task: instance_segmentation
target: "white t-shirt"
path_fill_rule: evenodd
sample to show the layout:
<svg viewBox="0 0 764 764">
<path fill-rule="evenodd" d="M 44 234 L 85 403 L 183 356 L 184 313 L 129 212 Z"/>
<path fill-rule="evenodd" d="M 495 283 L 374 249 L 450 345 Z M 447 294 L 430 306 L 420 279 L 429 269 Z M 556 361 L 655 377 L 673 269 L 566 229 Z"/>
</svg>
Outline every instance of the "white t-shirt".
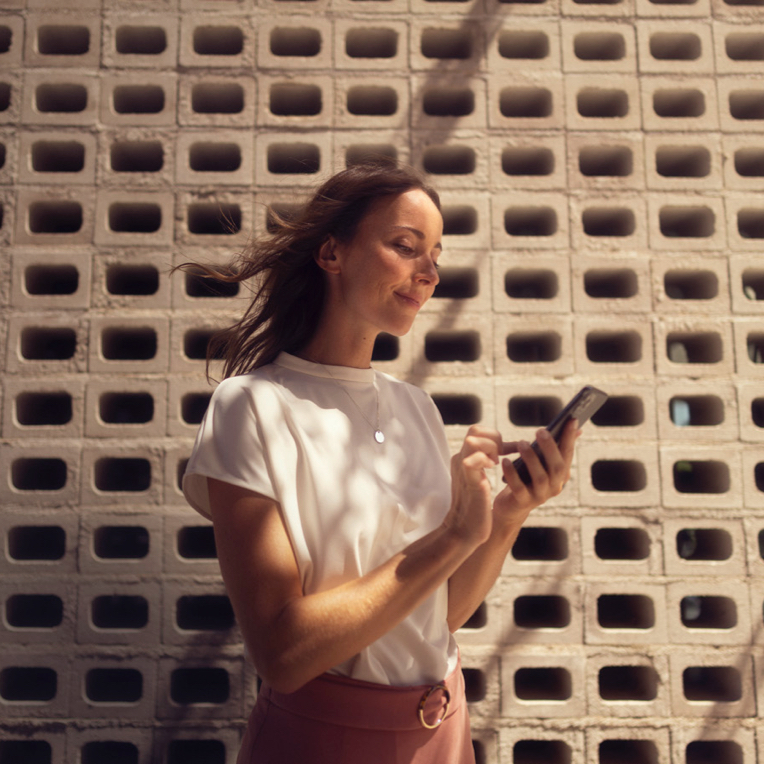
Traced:
<svg viewBox="0 0 764 764">
<path fill-rule="evenodd" d="M 449 453 L 442 420 L 431 398 L 420 389 L 374 370 L 319 365 L 282 352 L 274 362 L 251 373 L 226 379 L 216 388 L 198 434 L 183 480 L 183 490 L 191 506 L 209 518 L 208 476 L 272 497 L 279 503 L 300 572 L 304 594 L 316 593 L 355 579 L 380 566 L 411 543 L 439 526 L 450 505 Z M 382 684 L 401 685 L 426 684 L 440 681 L 457 666 L 457 646 L 447 626 L 447 583 L 440 588 L 391 631 L 357 655 L 333 669 L 333 673 Z M 383 444 L 375 442 L 376 406 L 375 380 L 379 395 L 380 427 L 386 437 Z"/>
</svg>

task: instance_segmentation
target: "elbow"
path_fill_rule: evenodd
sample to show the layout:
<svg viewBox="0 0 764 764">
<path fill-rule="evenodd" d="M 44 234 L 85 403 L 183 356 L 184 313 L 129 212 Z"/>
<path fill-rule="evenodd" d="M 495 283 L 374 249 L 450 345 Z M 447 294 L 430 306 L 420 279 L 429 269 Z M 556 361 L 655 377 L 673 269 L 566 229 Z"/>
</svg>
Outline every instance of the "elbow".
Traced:
<svg viewBox="0 0 764 764">
<path fill-rule="evenodd" d="M 314 677 L 309 675 L 304 671 L 284 660 L 284 655 L 277 655 L 255 661 L 255 670 L 262 682 L 279 694 L 290 694 L 300 689 Z"/>
</svg>

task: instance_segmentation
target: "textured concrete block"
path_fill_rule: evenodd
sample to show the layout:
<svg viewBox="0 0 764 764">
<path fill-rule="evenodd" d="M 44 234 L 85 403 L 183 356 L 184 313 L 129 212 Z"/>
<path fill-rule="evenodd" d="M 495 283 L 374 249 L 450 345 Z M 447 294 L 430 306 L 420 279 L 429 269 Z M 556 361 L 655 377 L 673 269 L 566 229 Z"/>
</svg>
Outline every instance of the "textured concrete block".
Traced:
<svg viewBox="0 0 764 764">
<path fill-rule="evenodd" d="M 94 372 L 108 373 L 119 372 L 164 372 L 168 366 L 169 327 L 167 319 L 160 317 L 133 318 L 100 317 L 92 319 L 90 327 L 90 348 L 89 371 Z"/>
<path fill-rule="evenodd" d="M 175 183 L 176 169 L 175 148 L 177 136 L 166 129 L 138 126 L 132 126 L 103 129 L 99 136 L 99 146 L 97 176 L 100 187 L 123 187 L 128 184 L 133 190 L 144 189 L 154 190 L 170 186 Z"/>
<path fill-rule="evenodd" d="M 648 189 L 661 191 L 666 190 L 687 191 L 693 189 L 698 191 L 715 190 L 722 188 L 722 160 L 719 136 L 696 133 L 689 136 L 669 133 L 645 134 L 645 148 Z"/>
<path fill-rule="evenodd" d="M 587 749 L 593 761 L 617 760 L 621 757 L 634 757 L 638 760 L 650 761 L 656 764 L 668 764 L 672 761 L 670 744 L 673 727 L 663 726 L 653 723 L 642 723 L 637 726 L 617 726 L 597 727 L 586 730 L 586 739 Z"/>
<path fill-rule="evenodd" d="M 671 517 L 663 522 L 665 565 L 666 574 L 673 576 L 704 576 L 708 577 L 743 576 L 746 572 L 746 544 L 741 521 L 692 517 Z M 749 547 L 754 541 L 749 538 Z"/>
<path fill-rule="evenodd" d="M 730 723 L 722 719 L 706 719 L 698 724 L 685 724 L 672 726 L 672 751 L 675 761 L 687 761 L 695 757 L 714 756 L 736 757 L 742 762 L 756 761 L 757 748 L 754 730 L 745 728 L 735 722 Z"/>
<path fill-rule="evenodd" d="M 2 156 L 0 163 L 0 185 L 6 186 L 10 186 L 13 178 L 17 177 L 19 170 L 19 159 L 18 136 L 17 131 L 9 127 L 0 127 L 0 156 Z M 4 198 L 5 206 L 10 207 L 9 200 Z"/>
<path fill-rule="evenodd" d="M 566 188 L 566 161 L 564 136 L 522 131 L 514 134 L 503 136 L 494 136 L 489 138 L 490 162 L 490 184 L 498 189 L 514 190 L 520 188 L 548 191 Z"/>
<path fill-rule="evenodd" d="M 754 691 L 754 668 L 752 656 L 728 649 L 709 649 L 704 651 L 697 648 L 689 655 L 686 650 L 678 650 L 670 655 L 670 681 L 672 712 L 676 716 L 705 717 L 712 707 L 715 718 L 756 716 L 756 701 Z"/>
<path fill-rule="evenodd" d="M 240 130 L 232 131 L 217 130 L 213 131 L 197 131 L 179 134 L 177 144 L 176 179 L 179 184 L 196 186 L 201 185 L 233 185 L 244 186 L 251 185 L 253 178 L 254 137 L 250 131 Z"/>
<path fill-rule="evenodd" d="M 157 693 L 156 662 L 150 657 L 128 653 L 99 649 L 98 651 L 82 652 L 73 659 L 70 706 L 70 712 L 80 718 L 103 718 L 107 713 L 111 716 L 117 715 L 120 719 L 143 720 L 153 720 Z"/>
<path fill-rule="evenodd" d="M 406 77 L 381 77 L 377 75 L 348 75 L 337 82 L 334 89 L 333 122 L 338 128 L 365 129 L 393 129 L 400 125 L 402 119 L 406 119 L 410 113 L 409 96 L 409 83 Z"/>
<path fill-rule="evenodd" d="M 243 713 L 242 695 L 243 663 L 242 658 L 216 657 L 205 657 L 189 655 L 180 658 L 166 657 L 159 660 L 156 716 L 161 719 L 178 719 L 191 720 L 240 718 Z"/>
<path fill-rule="evenodd" d="M 65 578 L 57 577 L 14 578 L 5 576 L 0 588 L 0 606 L 4 615 L 0 621 L 0 634 L 7 645 L 72 644 L 76 619 L 75 589 L 73 575 Z"/>
<path fill-rule="evenodd" d="M 651 259 L 653 306 L 657 312 L 687 315 L 691 314 L 707 316 L 728 314 L 730 310 L 730 296 L 731 288 L 727 258 L 718 258 L 668 255 L 668 257 L 656 257 Z M 739 291 L 743 292 L 741 283 Z"/>
<path fill-rule="evenodd" d="M 94 241 L 99 246 L 142 246 L 163 247 L 173 240 L 175 199 L 174 194 L 167 192 L 127 192 L 120 190 L 109 190 L 100 192 L 96 201 Z"/>
<path fill-rule="evenodd" d="M 80 584 L 78 591 L 77 633 L 76 642 L 81 645 L 132 645 L 148 647 L 158 646 L 160 642 L 161 614 L 162 610 L 161 587 L 157 581 L 91 582 Z"/>
<path fill-rule="evenodd" d="M 581 550 L 584 575 L 590 576 L 604 576 L 610 581 L 618 581 L 627 576 L 656 576 L 661 574 L 663 569 L 662 529 L 656 523 L 642 518 L 612 515 L 600 517 L 585 517 L 581 519 Z"/>
<path fill-rule="evenodd" d="M 573 130 L 588 130 L 619 131 L 641 129 L 642 123 L 640 96 L 637 80 L 624 74 L 603 74 L 597 77 L 595 85 L 590 74 L 570 74 L 565 77 L 565 124 Z"/>
<path fill-rule="evenodd" d="M 219 645 L 230 644 L 237 645 L 242 642 L 242 637 L 223 583 L 219 580 L 208 582 L 177 579 L 165 579 L 162 584 L 162 643 L 166 645 Z"/>
<path fill-rule="evenodd" d="M 179 18 L 171 14 L 152 14 L 148 16 L 142 13 L 125 12 L 123 3 L 117 5 L 116 10 L 104 14 L 103 23 L 103 31 L 104 37 L 102 55 L 103 65 L 109 68 L 118 67 L 155 70 L 176 67 L 178 60 Z"/>
<path fill-rule="evenodd" d="M 718 98 L 719 120 L 721 129 L 726 132 L 742 132 L 751 133 L 764 131 L 764 113 L 762 113 L 762 104 L 764 100 L 764 91 L 755 80 L 753 84 L 750 76 L 724 77 L 718 79 Z"/>
<path fill-rule="evenodd" d="M 662 441 L 696 441 L 700 439 L 716 442 L 735 441 L 739 438 L 736 392 L 732 384 L 717 380 L 690 380 L 663 382 L 656 390 L 658 413 L 658 427 Z"/>
<path fill-rule="evenodd" d="M 163 491 L 161 454 L 148 447 L 137 447 L 123 446 L 121 442 L 117 445 L 106 445 L 84 449 L 82 459 L 82 478 L 81 499 L 83 504 L 92 506 L 127 505 L 138 503 L 148 505 L 161 503 Z"/>
<path fill-rule="evenodd" d="M 429 379 L 423 382 L 422 387 L 433 399 L 444 421 L 449 438 L 463 440 L 470 426 L 475 425 L 494 429 L 496 424 L 494 405 L 493 385 L 488 381 L 472 379 L 445 379 Z"/>
<path fill-rule="evenodd" d="M 181 16 L 179 48 L 179 62 L 181 67 L 194 68 L 225 68 L 248 69 L 254 66 L 255 59 L 255 31 L 253 19 L 239 15 L 225 15 L 225 11 L 211 16 L 206 14 L 187 12 Z"/>
<path fill-rule="evenodd" d="M 128 250 L 118 249 L 114 251 L 105 248 L 93 257 L 92 294 L 92 306 L 102 310 L 115 310 L 122 314 L 126 311 L 145 310 L 160 310 L 169 308 L 171 300 L 171 253 L 147 247 Z M 176 274 L 173 281 L 182 280 L 182 274 Z"/>
<path fill-rule="evenodd" d="M 232 248 L 243 246 L 250 237 L 253 226 L 253 215 L 251 195 L 245 192 L 222 190 L 211 194 L 203 191 L 181 193 L 177 200 L 177 213 L 176 240 L 194 246 L 227 246 Z"/>
<path fill-rule="evenodd" d="M 572 243 L 575 249 L 588 251 L 639 250 L 646 248 L 647 242 L 647 212 L 644 200 L 641 196 L 635 193 L 615 195 L 611 193 L 600 195 L 588 194 L 583 197 L 571 197 L 570 202 L 570 226 Z"/>
<path fill-rule="evenodd" d="M 35 314 L 26 313 L 8 320 L 7 337 L 6 371 L 10 372 L 37 375 L 54 372 L 59 374 L 84 370 L 86 363 L 87 341 L 86 343 L 87 324 L 76 314 L 71 317 L 41 313 Z"/>
<path fill-rule="evenodd" d="M 571 308 L 570 264 L 568 259 L 558 254 L 548 254 L 541 252 L 497 252 L 491 257 L 492 275 L 493 305 L 496 313 L 528 314 L 533 313 L 568 313 Z"/>
<path fill-rule="evenodd" d="M 668 618 L 669 641 L 673 644 L 718 645 L 750 645 L 752 638 L 752 621 L 750 612 L 748 583 L 742 580 L 726 579 L 695 579 L 689 582 L 674 582 L 669 584 L 666 594 Z"/>
<path fill-rule="evenodd" d="M 496 128 L 527 130 L 553 130 L 561 128 L 565 124 L 564 103 L 564 82 L 559 72 L 544 72 L 536 77 L 513 77 L 510 85 L 504 76 L 488 79 L 488 126 Z"/>
<path fill-rule="evenodd" d="M 465 69 L 472 71 L 479 70 L 484 57 L 484 41 L 483 30 L 479 22 L 465 19 L 455 20 L 443 18 L 435 19 L 421 19 L 414 17 L 410 27 L 410 45 L 409 64 L 412 71 L 429 71 L 435 68 L 440 76 L 449 71 L 460 72 Z"/>
<path fill-rule="evenodd" d="M 735 190 L 761 190 L 764 186 L 764 148 L 759 137 L 756 133 L 722 135 L 722 148 L 723 152 L 722 161 L 725 187 Z"/>
<path fill-rule="evenodd" d="M 80 309 L 89 307 L 91 286 L 91 256 L 84 252 L 28 251 L 19 250 L 9 254 L 12 265 L 11 303 L 16 309 L 25 311 Z"/>
<path fill-rule="evenodd" d="M 212 381 L 208 382 L 196 378 L 190 379 L 170 379 L 166 411 L 167 419 L 165 424 L 168 435 L 178 437 L 195 437 L 215 386 Z"/>
<path fill-rule="evenodd" d="M 561 58 L 560 25 L 557 20 L 525 17 L 521 19 L 503 20 L 500 27 L 487 31 L 486 59 L 487 70 L 492 73 L 502 72 L 515 74 L 520 66 L 532 67 L 536 71 L 559 71 Z"/>
<path fill-rule="evenodd" d="M 652 328 L 642 320 L 636 320 L 630 316 L 624 315 L 608 322 L 597 316 L 581 316 L 575 322 L 574 328 L 576 369 L 589 377 L 620 376 L 626 374 L 632 377 L 645 377 L 651 374 L 654 364 L 651 349 L 653 342 Z"/>
<path fill-rule="evenodd" d="M 689 74 L 715 74 L 715 61 L 712 37 L 712 27 L 710 23 L 701 23 L 697 20 L 687 21 L 673 21 L 669 28 L 663 20 L 641 20 L 636 22 L 636 28 L 639 62 L 639 70 L 641 74 L 661 74 L 668 73 L 683 76 Z"/>
<path fill-rule="evenodd" d="M 326 129 L 333 126 L 334 110 L 334 80 L 328 76 L 299 72 L 290 72 L 286 74 L 262 75 L 257 80 L 257 124 L 271 128 L 310 127 Z"/>
<path fill-rule="evenodd" d="M 665 17 L 669 19 L 680 18 L 700 18 L 705 20 L 710 17 L 711 9 L 711 4 L 710 0 L 697 0 L 697 2 L 690 4 L 669 4 L 657 3 L 652 0 L 635 0 L 636 13 L 638 17 L 643 17 L 648 18 L 653 17 L 658 18 Z"/>
<path fill-rule="evenodd" d="M 620 718 L 666 717 L 670 714 L 669 665 L 667 656 L 649 649 L 632 652 L 621 650 L 608 650 L 601 648 L 590 648 L 587 655 L 585 672 L 589 714 L 593 716 Z"/>
<path fill-rule="evenodd" d="M 764 372 L 764 322 L 760 319 L 738 318 L 733 322 L 736 368 L 738 375 L 742 378 L 756 379 L 761 377 Z"/>
<path fill-rule="evenodd" d="M 412 332 L 413 345 L 421 350 L 416 366 L 417 370 L 426 376 L 431 375 L 453 377 L 475 376 L 479 377 L 489 372 L 493 367 L 493 346 L 491 324 L 483 315 L 462 315 L 458 321 L 444 322 L 443 317 L 433 313 L 421 315 Z"/>
<path fill-rule="evenodd" d="M 108 74 L 103 77 L 101 85 L 100 119 L 105 125 L 128 126 L 167 126 L 176 124 L 176 110 L 178 106 L 178 80 L 174 73 L 155 72 L 150 74 L 139 70 L 132 72 L 128 70 L 118 75 Z"/>
<path fill-rule="evenodd" d="M 154 438 L 163 436 L 166 432 L 167 412 L 167 381 L 161 380 L 120 379 L 91 377 L 87 387 L 85 415 L 85 433 L 87 437 L 98 438 L 118 438 L 123 441 L 133 438 Z"/>
<path fill-rule="evenodd" d="M 557 316 L 552 318 L 535 316 L 531 318 L 508 315 L 494 318 L 494 361 L 497 374 L 508 375 L 563 375 L 571 373 L 573 366 L 573 344 L 572 327 L 570 321 L 564 317 Z"/>
<path fill-rule="evenodd" d="M 764 421 L 763 414 L 764 398 L 762 394 L 760 382 L 742 382 L 737 385 L 737 409 L 740 420 L 740 431 L 741 439 L 745 442 L 761 442 L 764 438 Z"/>
<path fill-rule="evenodd" d="M 548 514 L 535 513 L 527 521 L 510 553 L 505 559 L 502 569 L 502 576 L 518 577 L 523 580 L 535 577 L 544 577 L 562 579 L 569 576 L 575 576 L 581 572 L 581 546 L 577 519 L 563 514 L 555 514 L 551 509 Z"/>
<path fill-rule="evenodd" d="M 525 249 L 542 249 L 551 250 L 569 247 L 569 219 L 568 201 L 563 193 L 526 192 L 518 191 L 513 193 L 493 194 L 491 201 L 492 223 L 492 240 L 494 249 L 509 249 L 515 251 Z"/>
<path fill-rule="evenodd" d="M 154 759 L 172 764 L 180 764 L 186 757 L 202 753 L 220 764 L 235 764 L 239 749 L 242 730 L 239 725 L 229 727 L 213 726 L 206 726 L 199 724 L 190 729 L 182 726 L 163 726 L 154 730 Z"/>
<path fill-rule="evenodd" d="M 52 186 L 74 184 L 93 185 L 95 181 L 96 143 L 95 137 L 81 131 L 59 131 L 44 132 L 22 132 L 19 137 L 19 150 L 20 158 L 18 178 L 20 183 L 30 183 L 44 184 Z"/>
<path fill-rule="evenodd" d="M 735 24 L 716 19 L 713 24 L 715 48 L 715 63 L 717 72 L 724 75 L 749 73 L 758 75 L 762 70 L 761 46 L 764 41 L 764 25 L 757 23 L 753 18 L 744 24 Z"/>
<path fill-rule="evenodd" d="M 635 0 L 624 0 L 621 2 L 611 4 L 604 8 L 598 7 L 598 3 L 580 3 L 575 0 L 561 0 L 561 12 L 563 16 L 573 17 L 578 16 L 591 17 L 591 16 L 612 18 L 621 17 L 631 18 L 634 14 L 634 4 Z"/>
<path fill-rule="evenodd" d="M 5 510 L 0 520 L 0 535 L 4 552 L 0 557 L 0 571 L 7 577 L 17 575 L 41 576 L 52 575 L 63 577 L 77 570 L 78 518 L 74 511 L 58 509 L 42 511 L 21 508 Z"/>
<path fill-rule="evenodd" d="M 660 487 L 657 453 L 654 445 L 647 443 L 642 444 L 622 443 L 615 445 L 604 442 L 584 441 L 578 445 L 577 450 L 580 501 L 591 506 L 610 507 L 646 507 L 659 505 Z"/>
<path fill-rule="evenodd" d="M 0 27 L 7 38 L 7 44 L 0 55 L 0 67 L 4 68 L 8 68 L 17 66 L 21 63 L 24 44 L 24 18 L 20 15 L 5 13 L 0 22 Z"/>
<path fill-rule="evenodd" d="M 641 134 L 632 132 L 590 132 L 568 132 L 566 137 L 569 184 L 571 188 L 591 189 L 596 191 L 638 189 L 644 189 L 645 185 L 644 142 Z"/>
<path fill-rule="evenodd" d="M 389 19 L 380 20 L 357 18 L 337 18 L 334 24 L 334 41 L 333 45 L 334 65 L 338 70 L 366 71 L 371 70 L 390 72 L 407 70 L 409 58 L 409 26 L 406 22 Z M 326 41 L 322 47 L 327 47 L 327 55 L 331 55 L 331 37 L 326 33 Z"/>
<path fill-rule="evenodd" d="M 333 170 L 338 171 L 346 167 L 366 160 L 389 159 L 397 160 L 404 164 L 410 163 L 410 148 L 408 138 L 398 129 L 386 130 L 365 130 L 359 133 L 354 131 L 334 131 L 332 138 Z"/>
<path fill-rule="evenodd" d="M 83 513 L 81 525 L 79 568 L 81 573 L 101 579 L 108 576 L 155 576 L 162 570 L 162 517 L 147 512 L 144 506 L 138 509 L 132 507 L 116 508 L 109 513 L 99 509 Z"/>
<path fill-rule="evenodd" d="M 427 177 L 429 182 L 441 189 L 451 188 L 470 189 L 483 189 L 488 185 L 489 163 L 488 142 L 484 135 L 469 131 L 461 131 L 454 133 L 441 133 L 430 131 L 424 133 L 417 132 L 412 137 L 412 164 Z"/>
<path fill-rule="evenodd" d="M 164 517 L 163 544 L 163 569 L 166 573 L 176 575 L 202 575 L 219 578 L 220 574 L 212 523 L 188 508 L 183 511 L 174 512 Z"/>
<path fill-rule="evenodd" d="M 720 121 L 714 81 L 711 77 L 685 77 L 679 78 L 658 75 L 640 77 L 640 85 L 643 107 L 643 126 L 646 131 L 664 131 L 675 130 L 685 132 L 718 129 Z"/>
<path fill-rule="evenodd" d="M 562 718 L 586 716 L 586 696 L 584 692 L 584 672 L 585 662 L 581 654 L 573 650 L 567 653 L 558 649 L 548 655 L 524 654 L 518 651 L 502 656 L 502 715 L 510 717 Z"/>
<path fill-rule="evenodd" d="M 432 129 L 436 130 L 486 128 L 489 110 L 487 103 L 486 84 L 485 80 L 455 72 L 451 74 L 413 74 L 411 82 L 411 126 L 416 129 Z"/>
<path fill-rule="evenodd" d="M 717 445 L 712 447 L 689 444 L 681 446 L 661 445 L 660 450 L 661 473 L 666 476 L 662 485 L 662 503 L 669 508 L 726 508 L 739 507 L 742 499 L 741 468 L 741 449 L 734 443 L 722 449 Z"/>
<path fill-rule="evenodd" d="M 48 11 L 44 13 L 30 13 L 26 21 L 26 39 L 24 59 L 25 66 L 58 68 L 75 67 L 97 67 L 100 61 L 101 33 L 101 21 L 98 16 L 89 14 L 78 14 L 75 18 L 67 14 Z"/>
<path fill-rule="evenodd" d="M 572 728 L 564 719 L 557 723 L 552 720 L 547 721 L 541 725 L 530 723 L 515 723 L 499 728 L 501 759 L 496 760 L 512 762 L 532 762 L 535 757 L 543 756 L 551 763 L 560 764 L 567 761 L 583 760 L 585 750 L 584 739 L 584 731 Z"/>
<path fill-rule="evenodd" d="M 72 445 L 31 441 L 29 445 L 0 445 L 0 472 L 4 477 L 0 487 L 0 502 L 5 506 L 17 505 L 31 507 L 60 507 L 76 503 L 79 499 L 80 447 Z"/>
<path fill-rule="evenodd" d="M 634 257 L 617 257 L 607 256 L 591 257 L 587 255 L 575 260 L 572 267 L 571 289 L 575 310 L 580 313 L 607 315 L 626 313 L 648 313 L 652 306 L 649 272 L 649 264 Z"/>
<path fill-rule="evenodd" d="M 748 446 L 742 453 L 742 480 L 745 508 L 758 509 L 764 507 L 764 458 L 759 447 Z"/>
<path fill-rule="evenodd" d="M 81 437 L 83 432 L 85 381 L 75 377 L 70 379 L 16 377 L 7 379 L 4 385 L 3 426 L 3 437 L 8 438 L 64 438 Z"/>
<path fill-rule="evenodd" d="M 704 319 L 688 316 L 683 319 L 673 316 L 664 316 L 654 323 L 655 363 L 656 370 L 661 374 L 674 376 L 711 377 L 732 374 L 735 367 L 735 357 L 733 341 L 732 327 L 728 321 L 719 319 Z"/>
<path fill-rule="evenodd" d="M 259 133 L 256 138 L 254 173 L 256 182 L 278 187 L 291 187 L 308 186 L 312 189 L 328 177 L 333 169 L 332 148 L 332 136 L 329 132 L 293 133 L 279 131 Z M 285 197 L 294 203 L 294 194 L 289 194 Z M 354 134 L 354 139 L 358 141 L 358 135 Z"/>
<path fill-rule="evenodd" d="M 453 190 L 446 190 L 440 194 L 441 210 L 444 220 L 443 238 L 442 243 L 445 251 L 460 250 L 480 251 L 489 249 L 491 238 L 491 208 L 488 194 L 472 192 L 466 197 L 464 193 Z"/>
<path fill-rule="evenodd" d="M 293 15 L 279 16 L 272 19 L 263 19 L 257 28 L 257 60 L 259 69 L 290 70 L 310 70 L 331 68 L 333 56 L 334 25 L 330 20 L 308 15 Z"/>
<path fill-rule="evenodd" d="M 69 715 L 69 695 L 71 679 L 71 658 L 52 648 L 37 647 L 31 650 L 18 647 L 11 647 L 3 650 L 0 660 L 0 672 L 3 676 L 2 702 L 4 715 L 8 720 L 22 717 L 27 719 L 42 718 L 58 719 Z"/>
<path fill-rule="evenodd" d="M 13 236 L 12 241 L 19 245 L 37 245 L 53 248 L 91 244 L 93 238 L 95 195 L 92 190 L 79 188 L 55 188 L 51 189 L 41 188 L 23 188 L 18 191 L 15 215 L 15 230 L 11 235 L 9 222 L 9 235 Z"/>
<path fill-rule="evenodd" d="M 727 229 L 730 248 L 734 251 L 757 251 L 764 237 L 764 206 L 760 205 L 753 201 L 750 192 L 746 194 L 734 194 L 725 198 L 725 204 L 727 215 Z"/>
<path fill-rule="evenodd" d="M 581 73 L 585 72 L 601 74 L 628 73 L 634 76 L 637 65 L 637 59 L 634 27 L 629 23 L 620 23 L 616 20 L 605 21 L 564 19 L 561 26 L 561 34 L 563 71 L 567 73 Z"/>
<path fill-rule="evenodd" d="M 0 727 L 0 743 L 7 755 L 32 756 L 39 755 L 45 757 L 44 761 L 54 764 L 64 764 L 65 759 L 66 733 L 64 729 L 54 730 L 43 720 L 32 722 L 20 720 L 16 723 L 9 722 Z"/>
<path fill-rule="evenodd" d="M 170 337 L 170 373 L 189 373 L 197 375 L 197 379 L 204 378 L 206 363 L 206 353 L 208 343 L 213 334 L 231 324 L 240 317 L 233 311 L 229 313 L 219 312 L 214 316 L 201 315 L 197 318 L 187 317 L 175 317 L 172 322 Z M 210 373 L 213 378 L 220 379 L 219 372 L 222 366 L 221 362 L 217 361 L 210 364 Z"/>
<path fill-rule="evenodd" d="M 633 645 L 638 644 L 658 645 L 667 642 L 667 624 L 665 588 L 661 585 L 653 585 L 636 582 L 612 581 L 606 583 L 590 582 L 586 584 L 584 604 L 585 618 L 585 644 Z"/>
<path fill-rule="evenodd" d="M 75 71 L 67 72 L 52 72 L 29 70 L 24 75 L 24 100 L 21 106 L 21 120 L 23 124 L 38 125 L 49 127 L 69 125 L 93 125 L 96 119 L 101 84 L 96 76 Z"/>
<path fill-rule="evenodd" d="M 504 606 L 501 611 L 500 642 L 506 645 L 548 645 L 577 645 L 582 644 L 584 603 L 582 586 L 576 582 L 553 580 L 530 582 L 513 578 L 500 580 L 497 591 Z"/>
<path fill-rule="evenodd" d="M 75 728 L 70 729 L 67 738 L 68 761 L 86 761 L 92 758 L 97 761 L 114 757 L 124 757 L 137 764 L 147 764 L 151 762 L 153 731 L 149 728 L 136 725 L 122 725 L 116 720 L 79 729 Z"/>
</svg>

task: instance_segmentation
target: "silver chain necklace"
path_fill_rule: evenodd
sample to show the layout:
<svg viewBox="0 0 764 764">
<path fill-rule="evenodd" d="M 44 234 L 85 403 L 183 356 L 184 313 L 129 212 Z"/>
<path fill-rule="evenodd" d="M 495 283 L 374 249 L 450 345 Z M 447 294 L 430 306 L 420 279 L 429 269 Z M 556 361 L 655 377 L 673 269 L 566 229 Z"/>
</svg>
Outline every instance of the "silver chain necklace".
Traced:
<svg viewBox="0 0 764 764">
<path fill-rule="evenodd" d="M 374 372 L 372 383 L 375 391 L 376 407 L 376 426 L 368 419 L 363 411 L 347 389 L 343 386 L 325 365 L 320 364 L 329 375 L 338 387 L 343 390 L 364 419 L 374 431 L 374 438 L 377 443 L 381 444 L 385 442 L 385 437 L 380 425 L 380 410 L 379 393 L 376 381 L 376 372 Z"/>
</svg>

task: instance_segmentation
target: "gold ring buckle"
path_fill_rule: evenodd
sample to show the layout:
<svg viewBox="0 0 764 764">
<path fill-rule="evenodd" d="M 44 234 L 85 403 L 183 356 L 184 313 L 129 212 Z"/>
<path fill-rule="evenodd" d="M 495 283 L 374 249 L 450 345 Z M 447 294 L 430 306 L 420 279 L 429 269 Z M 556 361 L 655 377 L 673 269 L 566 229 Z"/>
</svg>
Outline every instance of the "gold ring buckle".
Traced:
<svg viewBox="0 0 764 764">
<path fill-rule="evenodd" d="M 438 683 L 426 690 L 419 702 L 417 713 L 421 725 L 427 729 L 436 729 L 446 718 L 451 699 L 450 693 L 446 686 L 442 683 Z M 431 694 L 437 690 L 442 690 L 445 696 L 445 705 L 440 716 L 433 724 L 429 724 L 424 717 L 425 706 Z"/>
</svg>

